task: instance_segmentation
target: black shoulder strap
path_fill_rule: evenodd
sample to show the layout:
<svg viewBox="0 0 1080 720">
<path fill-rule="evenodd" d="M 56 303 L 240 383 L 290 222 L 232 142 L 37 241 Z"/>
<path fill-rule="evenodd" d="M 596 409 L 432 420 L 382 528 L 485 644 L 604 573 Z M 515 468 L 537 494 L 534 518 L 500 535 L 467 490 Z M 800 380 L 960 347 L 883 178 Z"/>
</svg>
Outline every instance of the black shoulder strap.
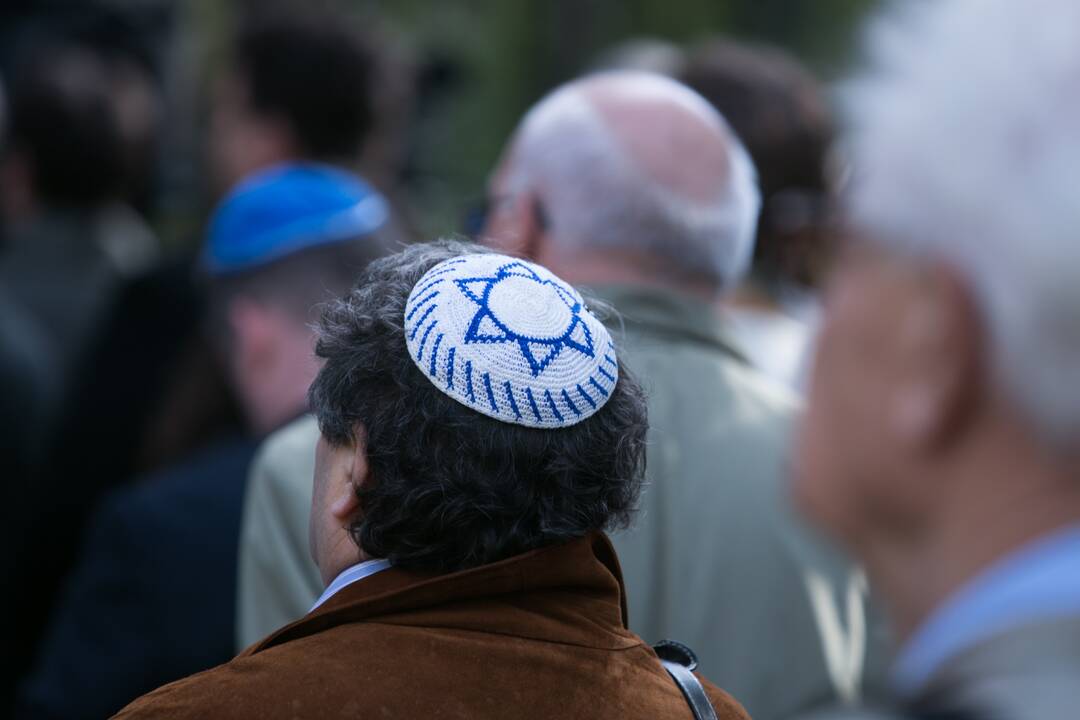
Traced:
<svg viewBox="0 0 1080 720">
<path fill-rule="evenodd" d="M 653 646 L 665 669 L 679 687 L 694 715 L 695 720 L 718 720 L 716 713 L 702 685 L 693 672 L 697 665 L 696 655 L 686 645 L 670 640 L 665 640 Z"/>
</svg>

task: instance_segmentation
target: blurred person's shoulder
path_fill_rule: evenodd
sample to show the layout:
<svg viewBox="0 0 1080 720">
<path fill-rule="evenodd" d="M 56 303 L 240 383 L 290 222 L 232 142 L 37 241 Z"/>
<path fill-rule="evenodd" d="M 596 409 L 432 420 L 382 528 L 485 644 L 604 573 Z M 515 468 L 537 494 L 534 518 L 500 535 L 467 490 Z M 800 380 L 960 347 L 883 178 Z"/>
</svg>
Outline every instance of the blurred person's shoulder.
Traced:
<svg viewBox="0 0 1080 720">
<path fill-rule="evenodd" d="M 305 415 L 268 436 L 259 447 L 252 465 L 254 472 L 266 473 L 275 477 L 290 475 L 289 470 L 297 465 L 312 466 L 316 446 L 319 436 L 318 424 L 313 416 Z M 310 482 L 311 478 L 306 476 L 305 481 Z"/>
<path fill-rule="evenodd" d="M 724 318 L 708 303 L 685 294 L 663 289 L 621 285 L 590 288 L 589 292 L 615 310 L 605 321 L 617 342 L 625 350 L 629 366 L 640 374 L 647 385 L 677 385 L 692 389 L 703 399 L 715 405 L 735 403 L 752 417 L 783 419 L 792 417 L 802 404 L 794 392 L 752 366 Z"/>
<path fill-rule="evenodd" d="M 176 519 L 178 525 L 189 526 L 192 515 L 206 518 L 213 508 L 223 504 L 238 511 L 247 469 L 256 450 L 256 441 L 239 436 L 234 436 L 220 440 L 203 448 L 176 464 L 150 473 L 135 481 L 132 485 L 115 490 L 103 500 L 100 512 L 111 515 L 139 515 L 159 528 L 171 517 Z"/>
<path fill-rule="evenodd" d="M 305 614 L 322 592 L 323 582 L 308 549 L 308 529 L 313 488 L 315 446 L 319 437 L 319 430 L 314 417 L 304 416 L 269 436 L 260 447 L 249 471 L 243 504 L 239 543 L 239 578 L 237 586 L 237 650 L 246 648 L 281 626 Z"/>
<path fill-rule="evenodd" d="M 267 437 L 256 452 L 248 473 L 246 496 L 245 527 L 255 522 L 264 525 L 268 523 L 285 521 L 286 525 L 298 523 L 305 541 L 307 520 L 311 499 L 315 451 L 320 432 L 316 421 L 311 415 L 305 415 Z M 263 508 L 256 512 L 251 512 L 253 503 Z"/>
</svg>

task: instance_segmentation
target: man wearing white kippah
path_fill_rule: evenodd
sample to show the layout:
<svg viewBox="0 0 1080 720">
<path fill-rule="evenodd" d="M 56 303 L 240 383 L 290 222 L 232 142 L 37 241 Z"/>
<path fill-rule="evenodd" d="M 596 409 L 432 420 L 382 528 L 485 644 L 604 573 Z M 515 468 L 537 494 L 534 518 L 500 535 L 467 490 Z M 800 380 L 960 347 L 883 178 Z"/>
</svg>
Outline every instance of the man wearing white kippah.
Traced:
<svg viewBox="0 0 1080 720">
<path fill-rule="evenodd" d="M 649 481 L 635 530 L 614 536 L 627 581 L 631 628 L 651 642 L 672 636 L 695 645 L 705 673 L 733 692 L 758 720 L 773 720 L 838 700 L 852 701 L 873 690 L 883 668 L 887 639 L 867 609 L 862 575 L 803 527 L 785 502 L 789 428 L 798 406 L 793 396 L 746 364 L 714 311 L 715 301 L 742 274 L 751 256 L 758 197 L 752 162 L 718 113 L 696 93 L 673 81 L 644 73 L 613 73 L 584 78 L 555 91 L 526 115 L 492 180 L 487 242 L 507 252 L 532 258 L 610 301 L 623 317 L 612 328 L 650 395 Z M 304 499 L 312 460 L 309 448 L 317 432 L 309 420 L 269 439 L 251 473 L 241 545 L 239 632 L 242 646 L 303 613 L 322 588 L 315 568 L 302 557 Z"/>
<path fill-rule="evenodd" d="M 618 560 L 603 530 L 624 527 L 631 519 L 644 478 L 647 414 L 642 390 L 620 360 L 617 344 L 580 294 L 542 266 L 458 242 L 418 245 L 368 266 L 347 296 L 328 305 L 319 324 L 316 353 L 324 362 L 310 390 L 310 404 L 320 426 L 310 517 L 310 549 L 325 589 L 307 615 L 252 646 L 229 664 L 161 688 L 123 710 L 118 718 L 208 718 L 447 717 L 544 719 L 570 716 L 622 720 L 686 717 L 749 720 L 733 698 L 693 673 L 693 654 L 675 642 L 653 650 L 626 627 L 626 600 Z"/>
</svg>

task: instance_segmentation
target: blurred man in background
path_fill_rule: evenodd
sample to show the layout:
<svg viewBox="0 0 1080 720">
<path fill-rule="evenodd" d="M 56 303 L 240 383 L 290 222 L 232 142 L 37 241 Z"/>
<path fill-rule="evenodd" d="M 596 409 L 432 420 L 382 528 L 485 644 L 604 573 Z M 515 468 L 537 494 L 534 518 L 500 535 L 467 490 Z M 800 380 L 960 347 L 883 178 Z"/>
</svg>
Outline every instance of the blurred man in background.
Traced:
<svg viewBox="0 0 1080 720">
<path fill-rule="evenodd" d="M 384 123 L 384 92 L 379 85 L 384 64 L 381 49 L 370 27 L 361 32 L 352 16 L 325 4 L 289 3 L 241 3 L 238 7 L 226 59 L 212 87 L 208 144 L 209 181 L 216 194 L 231 189 L 243 176 L 281 163 L 314 161 L 354 170 L 359 165 L 369 167 L 363 156 L 369 150 L 375 155 L 383 139 L 374 134 Z M 214 362 L 212 353 L 196 337 L 168 381 L 168 391 L 158 404 L 143 438 L 144 455 L 151 460 L 174 459 L 207 439 L 206 425 L 214 435 L 231 408 L 219 398 L 229 396 L 219 364 Z M 408 126 L 398 118 L 397 129 Z M 377 163 L 369 165 L 382 173 Z"/>
<path fill-rule="evenodd" d="M 830 260 L 830 232 L 825 219 L 831 191 L 829 153 L 832 137 L 832 123 L 824 94 L 810 71 L 781 48 L 716 37 L 685 50 L 676 44 L 648 38 L 633 39 L 604 52 L 593 66 L 597 70 L 643 70 L 671 76 L 702 94 L 725 118 L 748 151 L 757 169 L 761 200 L 750 272 L 719 300 L 726 326 L 737 348 L 758 369 L 801 394 L 809 346 L 818 313 L 816 293 Z"/>
<path fill-rule="evenodd" d="M 16 60 L 10 87 L 10 120 L 0 168 L 0 203 L 6 231 L 0 257 L 0 285 L 24 309 L 44 338 L 55 371 L 49 380 L 51 396 L 58 401 L 71 385 L 78 362 L 84 359 L 124 279 L 147 269 L 157 257 L 158 243 L 143 222 L 124 202 L 129 192 L 129 158 L 154 124 L 154 92 L 144 71 L 126 57 L 106 54 L 94 46 L 60 36 L 39 39 Z"/>
<path fill-rule="evenodd" d="M 311 350 L 313 307 L 347 288 L 357 273 L 387 246 L 378 232 L 387 224 L 387 206 L 383 198 L 355 176 L 322 165 L 285 165 L 257 174 L 238 185 L 214 213 L 201 262 L 209 301 L 209 332 L 229 371 L 230 384 L 244 411 L 248 433 L 208 446 L 184 462 L 107 498 L 93 519 L 82 556 L 56 614 L 37 667 L 26 685 L 21 712 L 28 717 L 98 718 L 111 714 L 135 697 L 169 681 L 229 660 L 233 653 L 237 537 L 244 480 L 257 438 L 300 415 L 306 407 L 306 390 L 317 369 Z"/>
<path fill-rule="evenodd" d="M 221 188 L 227 188 L 257 169 L 299 158 L 304 158 L 356 168 L 365 140 L 375 121 L 375 53 L 345 18 L 320 12 L 282 11 L 261 12 L 255 6 L 240 22 L 233 41 L 229 66 L 216 85 L 210 125 L 210 146 L 214 178 Z"/>
<path fill-rule="evenodd" d="M 0 288 L 0 386 L 3 390 L 0 399 L 0 456 L 5 459 L 12 480 L 24 477 L 36 459 L 36 445 L 41 439 L 41 424 L 45 422 L 48 404 L 48 383 L 53 374 L 48 362 L 47 347 L 39 329 L 24 308 L 7 292 Z M 0 148 L 4 145 L 7 123 L 6 96 L 0 84 Z"/>
<path fill-rule="evenodd" d="M 752 161 L 721 116 L 696 93 L 659 75 L 618 73 L 587 78 L 556 91 L 525 116 L 493 177 L 488 235 L 498 246 L 535 258 L 611 302 L 624 318 L 627 356 L 650 392 L 650 485 L 642 499 L 643 516 L 633 531 L 614 536 L 628 584 L 632 627 L 646 638 L 681 637 L 699 647 L 703 670 L 738 695 L 755 718 L 779 718 L 837 696 L 850 700 L 862 692 L 867 651 L 880 652 L 881 637 L 867 634 L 864 600 L 852 592 L 860 582 L 852 568 L 799 526 L 782 500 L 789 427 L 796 405 L 788 394 L 746 364 L 711 306 L 743 276 L 752 255 L 759 198 Z"/>
<path fill-rule="evenodd" d="M 537 259 L 571 282 L 587 285 L 622 313 L 625 353 L 650 395 L 650 485 L 642 500 L 644 512 L 635 530 L 615 537 L 627 581 L 631 627 L 647 639 L 680 638 L 696 646 L 704 672 L 732 691 L 756 718 L 779 718 L 837 698 L 855 700 L 874 673 L 884 639 L 868 629 L 860 576 L 799 525 L 784 502 L 788 430 L 797 404 L 786 390 L 753 370 L 732 347 L 714 307 L 717 297 L 736 282 L 750 261 L 758 203 L 752 162 L 720 116 L 698 95 L 669 79 L 642 73 L 618 73 L 587 79 L 556 91 L 526 115 L 491 182 L 488 241 L 506 251 Z M 310 498 L 311 445 L 316 430 L 308 421 L 272 437 L 253 470 L 241 540 L 241 566 L 255 569 L 240 581 L 241 630 L 245 615 L 260 614 L 267 623 L 299 617 L 318 591 L 318 578 L 302 559 L 305 497 Z M 273 628 L 252 623 L 246 642 Z"/>
<path fill-rule="evenodd" d="M 240 533 L 238 565 L 235 650 L 240 651 L 265 637 L 275 630 L 305 615 L 324 588 L 318 568 L 312 560 L 307 545 L 309 518 L 302 510 L 311 500 L 315 456 L 313 442 L 317 440 L 319 432 L 315 418 L 307 416 L 274 433 L 260 448 L 252 464 L 245 494 Z"/>
<path fill-rule="evenodd" d="M 28 662 L 59 580 L 74 555 L 73 544 L 100 485 L 91 471 L 56 479 L 41 470 L 57 456 L 56 441 L 96 345 L 125 286 L 153 266 L 159 255 L 159 242 L 132 208 L 143 180 L 141 164 L 151 153 L 157 122 L 157 88 L 142 58 L 124 44 L 126 36 L 93 14 L 79 22 L 44 22 L 9 40 L 6 74 L 9 105 L 0 157 L 0 217 L 4 233 L 0 245 L 0 323 L 8 371 L 21 364 L 23 374 L 4 379 L 4 444 L 14 448 L 2 454 L 8 477 L 5 490 L 4 542 L 14 550 L 3 558 L 3 576 L 22 591 L 4 597 L 5 614 L 20 618 L 6 638 L 14 670 L 0 682 L 0 714 L 7 707 L 15 679 Z M 57 498 L 57 489 L 75 486 L 70 502 Z"/>
<path fill-rule="evenodd" d="M 201 326 L 208 294 L 192 284 L 191 257 L 186 253 L 145 270 L 132 242 L 82 242 L 96 233 L 85 231 L 75 251 L 44 253 L 54 245 L 28 244 L 18 254 L 42 262 L 13 278 L 12 287 L 27 288 L 62 320 L 43 337 L 69 326 L 86 326 L 87 348 L 78 351 L 69 389 L 44 395 L 56 411 L 45 425 L 23 410 L 19 438 L 32 431 L 36 438 L 26 475 L 31 481 L 10 483 L 8 508 L 19 508 L 4 526 L 14 548 L 5 577 L 22 590 L 4 599 L 9 615 L 21 618 L 8 643 L 20 675 L 30 665 L 61 580 L 76 560 L 87 515 L 107 491 L 185 459 L 194 451 L 246 432 L 235 390 Z M 7 143 L 4 185 L 12 215 L 42 206 L 35 189 L 40 174 L 26 158 L 44 158 L 53 183 L 103 196 L 146 194 L 147 157 L 154 158 L 150 122 L 158 106 L 147 100 L 146 85 L 154 68 L 131 61 L 117 49 L 144 41 L 145 26 L 129 27 L 103 8 L 89 5 L 50 13 L 31 27 L 75 26 L 76 54 L 55 52 L 34 33 L 14 28 L 32 63 L 15 63 L 15 68 L 47 67 L 58 91 L 31 93 L 36 122 L 22 122 L 23 134 L 35 142 Z M 241 146 L 244 135 L 259 136 L 253 105 L 246 125 L 234 128 L 227 142 L 210 143 L 215 166 L 231 166 L 236 171 L 217 185 L 214 194 L 228 190 L 240 175 L 286 159 L 325 159 L 353 165 L 366 136 L 368 109 L 375 106 L 369 52 L 346 18 L 305 5 L 267 14 L 265 6 L 251 8 L 236 36 L 246 38 L 233 57 L 242 57 L 264 117 L 281 125 L 284 151 L 249 157 L 241 170 L 219 158 Z M 0 320 L 13 324 L 10 333 L 32 348 L 35 335 L 25 331 L 27 312 L 5 312 Z M 57 353 L 38 351 L 35 368 L 45 372 Z M 312 119 L 311 107 L 335 120 Z M 11 78 L 38 77 L 20 69 Z M 283 53 L 288 53 L 287 72 L 280 72 Z M 86 248 L 104 244 L 108 252 Z M 114 112 L 100 109 L 109 100 Z"/>
<path fill-rule="evenodd" d="M 829 109 L 816 80 L 797 60 L 778 48 L 719 38 L 698 45 L 688 53 L 677 77 L 712 103 L 723 115 L 744 144 L 755 164 L 762 196 L 752 263 L 748 275 L 722 300 L 736 344 L 757 368 L 792 388 L 801 389 L 810 337 L 816 323 L 817 309 L 813 294 L 821 282 L 830 259 L 829 230 L 825 218 L 831 192 L 828 161 L 833 132 Z"/>
<path fill-rule="evenodd" d="M 912 717 L 1012 720 L 1060 720 L 1077 717 L 1080 696 L 1080 345 L 1080 6 L 1070 0 L 953 0 L 899 8 L 876 28 L 877 72 L 853 88 L 851 149 L 854 175 L 848 200 L 854 238 L 830 287 L 799 451 L 797 493 L 809 515 L 857 552 L 892 613 L 902 645 L 891 676 L 903 710 Z M 869 713 L 840 713 L 832 717 L 870 717 Z"/>
</svg>

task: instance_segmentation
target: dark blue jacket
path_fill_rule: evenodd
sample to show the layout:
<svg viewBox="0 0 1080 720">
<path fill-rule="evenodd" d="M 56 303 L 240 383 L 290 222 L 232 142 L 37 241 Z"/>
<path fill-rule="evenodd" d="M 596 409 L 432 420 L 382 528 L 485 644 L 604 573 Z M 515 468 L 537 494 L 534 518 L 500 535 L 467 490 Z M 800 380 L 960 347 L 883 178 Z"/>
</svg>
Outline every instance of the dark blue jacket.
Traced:
<svg viewBox="0 0 1080 720">
<path fill-rule="evenodd" d="M 208 448 L 182 464 L 145 479 L 106 498 L 90 524 L 79 562 L 57 607 L 35 669 L 23 687 L 18 718 L 104 718 L 112 715 L 133 699 L 168 682 L 228 661 L 234 654 L 235 596 L 240 515 L 247 470 L 256 448 L 255 441 L 235 439 Z"/>
</svg>

